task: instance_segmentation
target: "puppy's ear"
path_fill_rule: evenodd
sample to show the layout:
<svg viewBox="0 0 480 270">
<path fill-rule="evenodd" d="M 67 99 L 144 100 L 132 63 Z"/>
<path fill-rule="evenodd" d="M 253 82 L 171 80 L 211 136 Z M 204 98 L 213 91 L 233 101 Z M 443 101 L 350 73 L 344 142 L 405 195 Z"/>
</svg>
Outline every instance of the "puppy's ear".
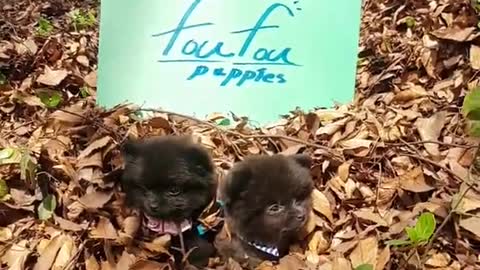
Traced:
<svg viewBox="0 0 480 270">
<path fill-rule="evenodd" d="M 132 158 L 136 156 L 138 152 L 137 142 L 136 141 L 131 139 L 127 139 L 123 144 L 121 147 L 121 151 L 124 157 L 128 158 Z"/>
<path fill-rule="evenodd" d="M 290 157 L 303 167 L 310 169 L 312 162 L 312 160 L 310 156 L 306 154 L 297 154 L 290 156 Z"/>
<path fill-rule="evenodd" d="M 188 143 L 185 152 L 188 161 L 195 165 L 194 168 L 199 171 L 197 172 L 202 174 L 211 173 L 214 171 L 212 160 L 208 151 L 202 146 L 197 144 L 189 143 Z"/>
<path fill-rule="evenodd" d="M 228 173 L 225 178 L 224 186 L 222 195 L 226 208 L 230 209 L 236 201 L 240 200 L 245 198 L 245 194 L 247 190 L 250 181 L 252 177 L 252 173 L 249 167 L 244 164 L 238 164 L 233 166 L 233 167 Z"/>
</svg>

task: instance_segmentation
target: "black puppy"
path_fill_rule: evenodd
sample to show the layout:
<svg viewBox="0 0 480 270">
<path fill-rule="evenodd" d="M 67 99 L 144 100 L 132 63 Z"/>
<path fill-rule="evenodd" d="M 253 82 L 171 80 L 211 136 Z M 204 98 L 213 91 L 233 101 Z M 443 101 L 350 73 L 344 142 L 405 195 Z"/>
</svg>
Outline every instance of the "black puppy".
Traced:
<svg viewBox="0 0 480 270">
<path fill-rule="evenodd" d="M 188 137 L 162 136 L 138 141 L 129 140 L 124 144 L 123 151 L 125 166 L 122 178 L 122 184 L 126 197 L 127 205 L 142 211 L 144 220 L 144 228 L 157 234 L 172 234 L 172 245 L 180 249 L 179 225 L 184 239 L 186 251 L 195 248 L 188 258 L 191 264 L 203 268 L 208 262 L 208 258 L 215 254 L 215 248 L 203 236 L 199 230 L 197 219 L 204 209 L 211 203 L 215 196 L 217 186 L 214 171 L 214 166 L 208 153 L 202 146 L 193 143 Z M 179 252 L 174 249 L 172 253 L 176 255 L 176 262 L 182 259 Z"/>
<path fill-rule="evenodd" d="M 265 260 L 276 261 L 288 253 L 290 244 L 297 239 L 299 233 L 307 222 L 311 208 L 311 201 L 310 196 L 313 189 L 313 182 L 310 175 L 310 157 L 302 154 L 288 156 L 279 155 L 269 156 L 252 156 L 236 164 L 227 175 L 222 186 L 220 195 L 224 203 L 225 222 L 229 232 L 224 231 L 216 237 L 215 244 L 220 254 L 224 257 L 232 258 L 246 267 L 252 269 Z"/>
</svg>

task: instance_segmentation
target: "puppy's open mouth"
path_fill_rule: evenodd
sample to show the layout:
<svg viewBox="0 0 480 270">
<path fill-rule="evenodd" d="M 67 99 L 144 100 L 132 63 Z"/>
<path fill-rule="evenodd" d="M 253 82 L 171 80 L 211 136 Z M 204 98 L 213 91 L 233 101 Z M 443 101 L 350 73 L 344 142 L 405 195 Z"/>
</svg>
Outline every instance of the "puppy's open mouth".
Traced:
<svg viewBox="0 0 480 270">
<path fill-rule="evenodd" d="M 164 220 L 155 218 L 144 214 L 145 217 L 144 222 L 144 226 L 145 226 L 150 230 L 156 232 L 160 234 L 166 234 L 177 235 L 180 233 L 178 223 L 171 221 Z M 190 229 L 192 225 L 191 221 L 189 220 L 183 220 L 180 224 L 180 226 L 181 232 L 185 232 L 185 231 Z"/>
</svg>

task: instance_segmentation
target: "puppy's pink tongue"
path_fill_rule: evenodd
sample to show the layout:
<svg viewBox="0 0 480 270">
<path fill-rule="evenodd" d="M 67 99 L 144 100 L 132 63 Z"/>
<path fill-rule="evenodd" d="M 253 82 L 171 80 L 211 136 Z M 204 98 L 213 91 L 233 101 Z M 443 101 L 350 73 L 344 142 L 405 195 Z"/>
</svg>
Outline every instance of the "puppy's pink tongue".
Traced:
<svg viewBox="0 0 480 270">
<path fill-rule="evenodd" d="M 175 235 L 179 234 L 178 228 L 176 223 L 171 221 L 167 221 L 153 218 L 153 217 L 146 216 L 147 218 L 147 225 L 146 223 L 147 228 L 155 232 L 163 234 L 169 233 L 167 234 Z M 187 220 L 182 221 L 182 222 L 180 227 L 182 232 L 183 232 L 191 228 L 191 222 Z"/>
</svg>

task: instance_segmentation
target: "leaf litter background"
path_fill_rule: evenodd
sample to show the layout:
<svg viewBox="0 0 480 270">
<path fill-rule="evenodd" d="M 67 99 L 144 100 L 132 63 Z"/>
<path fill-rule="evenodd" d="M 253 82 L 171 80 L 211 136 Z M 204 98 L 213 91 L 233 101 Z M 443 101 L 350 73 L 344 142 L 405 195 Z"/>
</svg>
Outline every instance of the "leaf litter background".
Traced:
<svg viewBox="0 0 480 270">
<path fill-rule="evenodd" d="M 288 117 L 271 126 L 252 131 L 240 117 L 231 130 L 221 126 L 225 122 L 220 115 L 215 115 L 207 122 L 165 112 L 157 112 L 153 119 L 141 122 L 138 117 L 139 108 L 124 105 L 108 111 L 95 107 L 98 36 L 98 1 L 18 1 L 8 0 L 0 4 L 0 153 L 0 257 L 3 269 L 160 269 L 163 265 L 153 262 L 154 257 L 166 251 L 169 237 L 161 237 L 151 242 L 132 242 L 132 236 L 138 227 L 138 221 L 123 206 L 117 183 L 122 164 L 118 146 L 127 136 L 136 137 L 169 134 L 191 134 L 212 151 L 221 176 L 239 159 L 252 154 L 308 152 L 316 159 L 312 171 L 317 188 L 313 194 L 314 210 L 305 237 L 277 267 L 266 263 L 259 269 L 351 269 L 368 263 L 376 269 L 480 269 L 480 192 L 476 170 L 477 139 L 468 136 L 461 108 L 465 94 L 479 84 L 480 58 L 479 16 L 475 1 L 408 1 L 364 0 L 357 77 L 357 97 L 353 104 L 329 110 L 321 109 L 311 113 L 290 112 Z M 420 212 L 431 211 L 438 222 L 431 244 L 418 247 L 388 247 L 386 241 L 407 239 L 405 228 L 414 226 Z M 212 269 L 240 269 L 232 260 L 225 266 L 219 265 L 217 258 L 211 258 Z M 204 222 L 217 223 L 217 216 L 210 216 Z"/>
</svg>

